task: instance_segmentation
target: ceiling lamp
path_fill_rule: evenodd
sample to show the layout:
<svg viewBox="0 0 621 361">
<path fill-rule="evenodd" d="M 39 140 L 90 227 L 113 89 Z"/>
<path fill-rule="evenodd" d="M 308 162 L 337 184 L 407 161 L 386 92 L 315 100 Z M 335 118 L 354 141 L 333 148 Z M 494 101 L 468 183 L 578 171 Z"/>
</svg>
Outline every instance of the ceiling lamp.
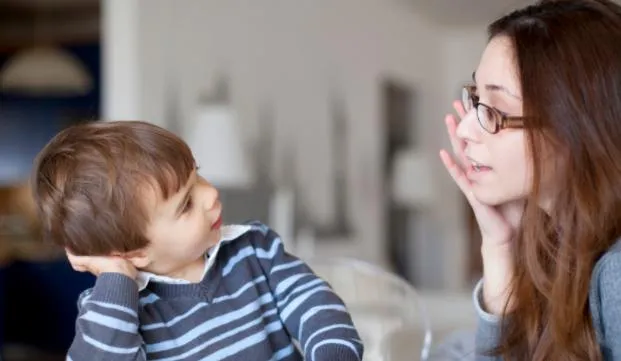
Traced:
<svg viewBox="0 0 621 361">
<path fill-rule="evenodd" d="M 228 97 L 228 85 L 225 78 L 221 77 L 217 82 L 213 93 L 200 99 L 196 106 L 193 122 L 194 127 L 188 135 L 188 142 L 198 165 L 202 166 L 198 173 L 217 187 L 246 189 L 252 185 L 253 179 L 245 152 L 238 116 Z"/>
<path fill-rule="evenodd" d="M 78 58 L 60 48 L 48 46 L 37 46 L 21 51 L 9 59 L 0 70 L 0 92 L 34 96 L 77 96 L 86 94 L 93 88 L 93 81 L 88 71 Z"/>
</svg>

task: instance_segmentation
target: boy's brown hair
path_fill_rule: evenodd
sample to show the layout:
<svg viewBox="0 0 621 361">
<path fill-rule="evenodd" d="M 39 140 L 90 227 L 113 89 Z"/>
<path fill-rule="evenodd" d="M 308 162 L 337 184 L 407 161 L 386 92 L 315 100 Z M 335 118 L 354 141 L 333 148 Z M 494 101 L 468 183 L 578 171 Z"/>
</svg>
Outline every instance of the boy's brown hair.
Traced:
<svg viewBox="0 0 621 361">
<path fill-rule="evenodd" d="M 42 150 L 36 158 L 32 178 L 33 194 L 43 231 L 44 237 L 78 255 L 109 255 L 114 252 L 128 252 L 140 249 L 148 245 L 145 233 L 148 217 L 144 199 L 145 189 L 152 187 L 165 199 L 176 193 L 186 183 L 195 167 L 195 162 L 191 151 L 185 142 L 173 133 L 150 123 L 137 121 L 114 121 L 85 123 L 67 128 L 56 135 Z"/>
</svg>

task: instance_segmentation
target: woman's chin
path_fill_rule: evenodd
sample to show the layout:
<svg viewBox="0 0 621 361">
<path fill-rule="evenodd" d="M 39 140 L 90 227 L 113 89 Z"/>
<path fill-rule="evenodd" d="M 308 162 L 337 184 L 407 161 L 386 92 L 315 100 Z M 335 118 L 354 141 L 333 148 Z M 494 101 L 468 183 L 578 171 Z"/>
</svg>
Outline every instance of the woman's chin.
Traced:
<svg viewBox="0 0 621 361">
<path fill-rule="evenodd" d="M 489 190 L 482 190 L 484 189 L 479 190 L 473 189 L 473 193 L 476 199 L 481 203 L 485 205 L 494 207 L 514 200 L 508 197 L 502 196 L 496 193 Z"/>
</svg>

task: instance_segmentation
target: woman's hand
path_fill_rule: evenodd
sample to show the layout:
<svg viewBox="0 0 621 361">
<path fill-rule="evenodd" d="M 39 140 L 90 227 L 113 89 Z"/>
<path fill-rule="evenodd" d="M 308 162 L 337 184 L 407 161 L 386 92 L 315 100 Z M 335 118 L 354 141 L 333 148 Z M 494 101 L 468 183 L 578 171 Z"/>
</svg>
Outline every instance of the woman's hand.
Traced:
<svg viewBox="0 0 621 361">
<path fill-rule="evenodd" d="M 446 115 L 445 121 L 453 150 L 453 156 L 445 150 L 440 151 L 441 159 L 455 182 L 465 196 L 473 211 L 480 229 L 483 240 L 483 247 L 505 247 L 510 242 L 521 219 L 521 210 L 522 202 L 514 202 L 497 207 L 484 204 L 477 200 L 472 190 L 472 186 L 466 175 L 467 169 L 470 165 L 464 154 L 466 143 L 457 136 L 456 131 L 458 124 L 457 120 L 453 114 Z M 460 120 L 466 115 L 463 106 L 460 102 L 456 101 L 453 105 L 458 115 Z"/>
<path fill-rule="evenodd" d="M 473 193 L 472 186 L 466 175 L 467 167 L 471 167 L 465 156 L 466 143 L 456 135 L 458 121 L 454 115 L 448 114 L 445 120 L 453 151 L 452 155 L 444 149 L 440 153 L 441 159 L 455 182 L 465 196 L 473 211 L 482 236 L 482 252 L 484 267 L 484 287 L 483 291 L 485 305 L 488 311 L 497 314 L 502 312 L 507 301 L 509 286 L 513 271 L 513 264 L 511 252 L 511 242 L 520 224 L 524 205 L 523 201 L 516 201 L 497 206 L 490 206 L 479 201 Z M 453 105 L 458 115 L 460 121 L 466 114 L 462 102 L 456 101 Z"/>
</svg>

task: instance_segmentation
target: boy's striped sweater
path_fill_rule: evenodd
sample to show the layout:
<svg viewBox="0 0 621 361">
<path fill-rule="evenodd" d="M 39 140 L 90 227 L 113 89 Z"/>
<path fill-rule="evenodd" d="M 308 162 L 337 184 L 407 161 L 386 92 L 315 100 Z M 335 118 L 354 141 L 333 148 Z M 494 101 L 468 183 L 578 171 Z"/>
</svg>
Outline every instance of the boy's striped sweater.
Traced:
<svg viewBox="0 0 621 361">
<path fill-rule="evenodd" d="M 146 281 L 145 289 L 140 290 L 134 280 L 120 274 L 101 274 L 93 288 L 84 292 L 80 299 L 75 338 L 68 353 L 68 359 L 73 361 L 122 360 L 250 360 L 255 361 L 272 360 L 361 361 L 363 354 L 363 345 L 344 304 L 325 282 L 316 276 L 306 264 L 285 252 L 279 236 L 261 223 L 252 223 L 245 226 L 229 226 L 227 231 L 235 233 L 236 237 L 222 240 L 214 250 L 207 263 L 203 280 L 199 284 Z M 293 340 L 298 342 L 303 355 L 299 352 Z"/>
</svg>

